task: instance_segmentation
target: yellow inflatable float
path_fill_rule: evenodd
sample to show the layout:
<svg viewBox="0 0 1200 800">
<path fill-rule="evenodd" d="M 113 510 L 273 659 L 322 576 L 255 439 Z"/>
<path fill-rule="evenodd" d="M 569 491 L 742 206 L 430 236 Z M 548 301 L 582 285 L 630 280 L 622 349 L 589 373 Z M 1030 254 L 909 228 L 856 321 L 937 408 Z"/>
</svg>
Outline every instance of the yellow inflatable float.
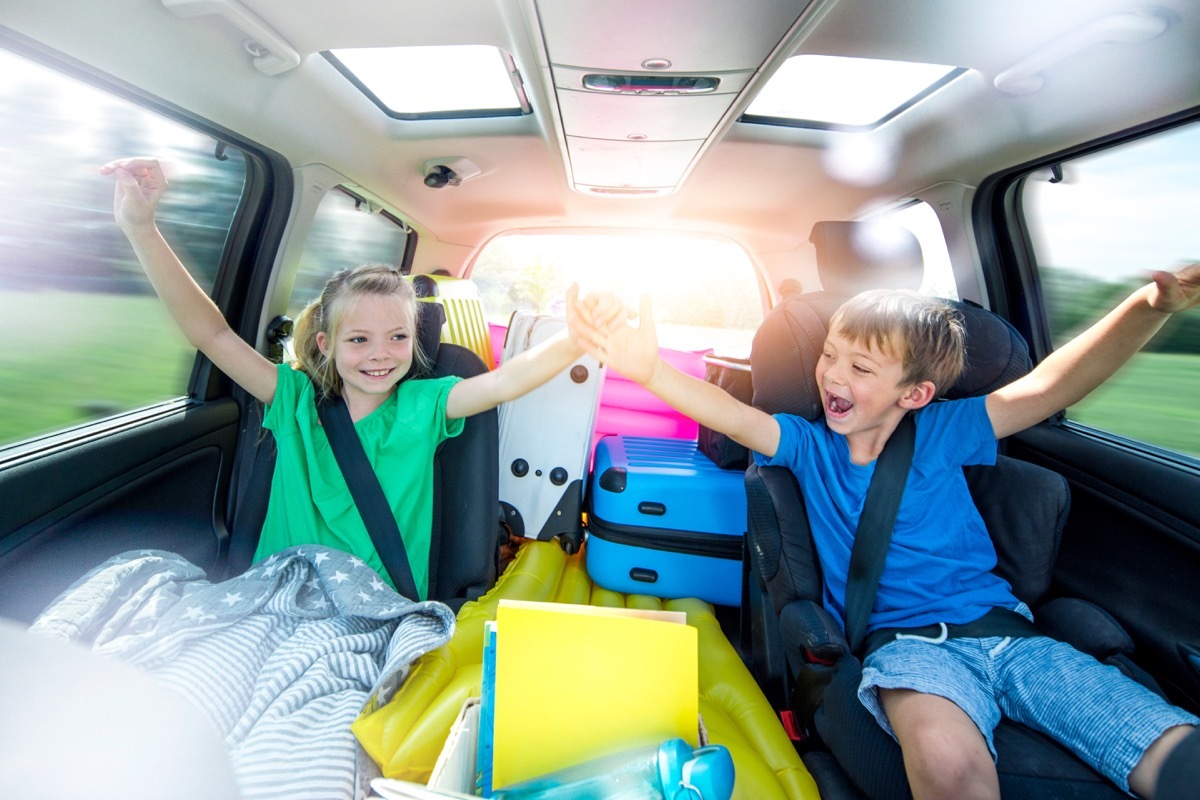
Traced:
<svg viewBox="0 0 1200 800">
<path fill-rule="evenodd" d="M 386 777 L 425 783 L 429 778 L 455 718 L 467 697 L 480 696 L 484 622 L 494 618 L 499 600 L 512 599 L 682 611 L 699 633 L 699 706 L 710 742 L 726 746 L 734 759 L 736 777 L 733 800 L 818 800 L 819 792 L 771 706 L 722 631 L 710 605 L 697 599 L 663 600 L 641 595 L 622 595 L 593 585 L 584 568 L 583 552 L 568 557 L 555 542 L 526 542 L 491 591 L 476 601 L 465 604 L 458 614 L 455 633 L 449 643 L 417 660 L 406 679 L 388 703 L 361 716 L 353 725 L 355 735 Z"/>
</svg>

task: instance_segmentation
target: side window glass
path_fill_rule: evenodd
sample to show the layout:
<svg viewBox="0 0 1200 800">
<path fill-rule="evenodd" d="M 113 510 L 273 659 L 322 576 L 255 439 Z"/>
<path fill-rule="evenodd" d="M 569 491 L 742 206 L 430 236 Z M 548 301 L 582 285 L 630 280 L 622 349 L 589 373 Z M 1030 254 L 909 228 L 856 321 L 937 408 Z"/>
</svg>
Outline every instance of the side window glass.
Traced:
<svg viewBox="0 0 1200 800">
<path fill-rule="evenodd" d="M 161 159 L 173 185 L 159 208 L 159 227 L 203 286 L 210 290 L 245 180 L 243 156 L 230 147 L 223 161 L 214 157 L 217 142 L 163 117 L 4 50 L 0 51 L 0 209 L 0 342 L 0 447 L 30 438 L 185 395 L 195 354 L 167 315 L 112 217 L 113 180 L 98 174 L 98 167 L 118 157 L 151 154 Z"/>
<path fill-rule="evenodd" d="M 322 199 L 305 242 L 289 302 L 288 315 L 294 319 L 309 302 L 318 298 L 325 284 L 332 275 L 341 270 L 368 263 L 379 263 L 399 266 L 403 263 L 409 242 L 408 230 L 400 221 L 386 213 L 371 213 L 368 203 L 340 189 L 327 192 Z"/>
<path fill-rule="evenodd" d="M 934 209 L 927 202 L 917 201 L 888 214 L 887 218 L 902 225 L 915 235 L 920 245 L 924 266 L 924 275 L 920 291 L 928 295 L 955 300 L 959 298 L 948 249 L 940 222 Z"/>
<path fill-rule="evenodd" d="M 1022 207 L 1032 238 L 1053 344 L 1059 347 L 1120 302 L 1132 289 L 1147 282 L 1150 270 L 1179 268 L 1183 263 L 1200 259 L 1200 233 L 1195 224 L 1196 209 L 1200 207 L 1200 124 L 1192 124 L 1073 160 L 1028 176 L 1022 191 Z M 1071 420 L 1194 456 L 1200 456 L 1200 408 L 1195 401 L 1200 380 L 1200 314 L 1178 314 L 1135 358 L 1103 386 L 1066 413 Z"/>
</svg>

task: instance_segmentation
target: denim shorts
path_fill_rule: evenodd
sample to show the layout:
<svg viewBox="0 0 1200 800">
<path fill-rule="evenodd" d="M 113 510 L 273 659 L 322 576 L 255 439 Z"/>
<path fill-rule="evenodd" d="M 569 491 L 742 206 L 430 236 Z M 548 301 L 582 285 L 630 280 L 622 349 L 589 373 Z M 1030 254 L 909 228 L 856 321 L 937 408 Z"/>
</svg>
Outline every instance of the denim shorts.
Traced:
<svg viewBox="0 0 1200 800">
<path fill-rule="evenodd" d="M 1015 638 L 951 638 L 940 643 L 917 639 L 901 639 L 884 645 L 865 659 L 859 698 L 887 732 L 895 737 L 878 697 L 878 688 L 907 689 L 948 698 L 970 716 L 986 740 L 994 759 L 993 730 L 1003 716 L 1042 732 L 1063 744 L 1082 760 L 1127 792 L 1129 775 L 1149 747 L 1171 726 L 1200 723 L 1199 718 L 1169 703 L 1139 683 L 1066 644 L 1047 637 Z"/>
</svg>

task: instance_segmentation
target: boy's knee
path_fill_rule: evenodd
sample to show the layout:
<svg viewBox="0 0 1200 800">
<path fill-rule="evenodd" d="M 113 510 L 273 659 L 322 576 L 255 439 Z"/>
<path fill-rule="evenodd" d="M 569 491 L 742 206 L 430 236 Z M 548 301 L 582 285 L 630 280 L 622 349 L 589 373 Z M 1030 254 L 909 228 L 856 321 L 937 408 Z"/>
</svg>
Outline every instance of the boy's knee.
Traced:
<svg viewBox="0 0 1200 800">
<path fill-rule="evenodd" d="M 981 736 L 963 737 L 931 726 L 918 731 L 908 737 L 903 746 L 904 762 L 915 797 L 928 798 L 982 798 L 998 796 L 998 778 L 990 752 Z"/>
<path fill-rule="evenodd" d="M 901 747 L 906 772 L 915 798 L 955 798 L 961 800 L 972 798 L 997 798 L 999 794 L 998 779 L 988 742 L 974 721 L 963 709 L 947 698 L 906 689 L 880 689 L 880 697 L 893 730 Z"/>
</svg>

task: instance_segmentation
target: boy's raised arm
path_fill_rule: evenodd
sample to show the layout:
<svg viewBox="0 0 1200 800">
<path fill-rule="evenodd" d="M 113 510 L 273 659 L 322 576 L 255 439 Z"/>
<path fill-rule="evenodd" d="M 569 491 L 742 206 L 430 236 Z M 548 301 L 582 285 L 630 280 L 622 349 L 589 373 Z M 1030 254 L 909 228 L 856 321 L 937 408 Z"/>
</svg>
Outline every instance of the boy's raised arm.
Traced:
<svg viewBox="0 0 1200 800">
<path fill-rule="evenodd" d="M 159 201 L 167 186 L 167 181 L 157 160 L 148 158 L 132 158 L 111 162 L 103 166 L 99 172 L 115 178 L 114 213 L 117 222 L 126 236 L 156 292 L 190 343 L 202 352 L 235 382 L 263 403 L 270 403 L 274 396 L 276 383 L 276 367 L 232 330 L 218 308 L 193 279 L 161 234 L 155 222 L 155 212 Z"/>
<path fill-rule="evenodd" d="M 992 393 L 987 399 L 987 409 L 996 437 L 1002 438 L 1039 422 L 1084 398 L 1125 364 L 1161 327 L 1172 313 L 1187 310 L 1200 302 L 1200 264 L 1192 264 L 1175 273 L 1160 271 L 1153 273 L 1153 282 L 1134 292 L 1114 310 L 1074 339 L 1052 353 L 1027 375 Z"/>
<path fill-rule="evenodd" d="M 677 410 L 712 430 L 720 431 L 741 444 L 772 457 L 778 448 L 780 433 L 778 422 L 771 415 L 739 401 L 717 386 L 681 372 L 660 358 L 650 299 L 642 296 L 637 328 L 624 324 L 604 326 L 608 333 L 594 355 L 631 379 L 636 381 Z"/>
</svg>

